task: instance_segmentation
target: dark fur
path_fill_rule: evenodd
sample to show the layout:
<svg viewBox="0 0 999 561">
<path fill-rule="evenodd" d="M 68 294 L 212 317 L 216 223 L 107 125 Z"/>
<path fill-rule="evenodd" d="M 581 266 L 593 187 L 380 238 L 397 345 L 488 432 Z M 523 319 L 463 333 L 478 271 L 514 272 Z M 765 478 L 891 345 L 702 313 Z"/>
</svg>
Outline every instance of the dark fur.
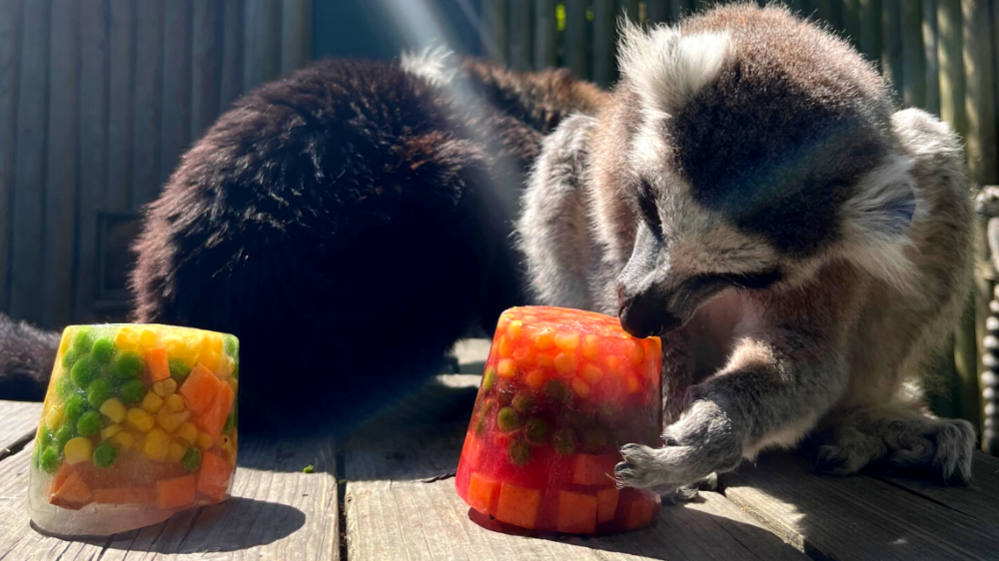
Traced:
<svg viewBox="0 0 999 561">
<path fill-rule="evenodd" d="M 146 209 L 145 228 L 136 245 L 138 260 L 132 279 L 136 302 L 134 321 L 186 325 L 233 333 L 241 339 L 241 425 L 253 429 L 283 429 L 290 426 L 347 429 L 408 392 L 439 368 L 447 351 L 458 338 L 473 333 L 490 333 L 501 310 L 522 301 L 520 277 L 510 243 L 510 197 L 515 201 L 523 176 L 538 152 L 540 138 L 572 110 L 592 110 L 603 94 L 562 71 L 527 75 L 510 73 L 476 61 L 465 62 L 454 89 L 435 87 L 392 64 L 332 60 L 321 62 L 246 95 L 185 155 L 158 199 Z"/>
<path fill-rule="evenodd" d="M 38 401 L 44 398 L 50 370 L 54 361 L 60 338 L 58 333 L 46 332 L 31 326 L 24 322 L 16 322 L 0 313 L 0 375 L 0 394 L 5 399 Z"/>
</svg>

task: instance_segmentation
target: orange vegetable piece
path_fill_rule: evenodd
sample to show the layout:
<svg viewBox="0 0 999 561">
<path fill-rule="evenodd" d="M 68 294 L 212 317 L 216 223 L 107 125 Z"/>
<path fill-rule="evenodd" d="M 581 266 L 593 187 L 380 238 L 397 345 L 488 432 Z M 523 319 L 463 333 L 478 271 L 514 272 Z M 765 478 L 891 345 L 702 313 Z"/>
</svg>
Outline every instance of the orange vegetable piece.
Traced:
<svg viewBox="0 0 999 561">
<path fill-rule="evenodd" d="M 155 382 L 170 378 L 170 374 L 167 351 L 165 347 L 162 346 L 149 349 L 146 353 L 145 357 L 150 375 L 150 381 Z"/>
<path fill-rule="evenodd" d="M 194 503 L 196 494 L 195 493 L 196 479 L 194 474 L 171 479 L 161 480 L 157 482 L 156 493 L 156 504 L 161 509 L 171 509 L 183 507 Z"/>
<path fill-rule="evenodd" d="M 82 506 L 92 501 L 93 497 L 93 493 L 80 476 L 80 475 L 71 470 L 69 474 L 65 479 L 60 486 L 54 488 L 50 502 L 53 504 Z"/>
<path fill-rule="evenodd" d="M 59 469 L 53 478 L 49 485 L 49 492 L 53 494 L 57 491 L 74 472 L 73 467 L 67 462 L 63 461 Z"/>
<path fill-rule="evenodd" d="M 222 500 L 227 490 L 232 469 L 231 465 L 220 457 L 210 452 L 203 452 L 201 466 L 197 478 L 197 490 L 204 495 L 211 497 L 218 500 Z"/>
<path fill-rule="evenodd" d="M 530 489 L 511 484 L 504 481 L 501 485 L 495 518 L 503 522 L 524 528 L 534 529 L 541 498 L 541 490 Z"/>
<path fill-rule="evenodd" d="M 124 487 L 120 488 L 116 488 L 96 489 L 93 491 L 95 500 L 98 504 L 113 504 L 117 505 L 132 504 L 151 504 L 156 502 L 157 498 L 155 489 L 151 487 Z"/>
<path fill-rule="evenodd" d="M 655 507 L 655 503 L 647 499 L 636 499 L 631 503 L 626 521 L 626 529 L 630 530 L 642 527 L 651 523 Z"/>
<path fill-rule="evenodd" d="M 214 375 L 210 370 L 199 362 L 191 372 L 187 379 L 181 386 L 179 390 L 184 397 L 188 408 L 196 413 L 200 414 L 210 407 L 221 387 L 225 384 Z"/>
<path fill-rule="evenodd" d="M 228 384 L 222 383 L 214 399 L 209 407 L 204 411 L 199 419 L 199 424 L 202 429 L 211 436 L 213 442 L 218 439 L 225 424 L 235 399 L 235 394 L 232 388 Z"/>
<path fill-rule="evenodd" d="M 500 485 L 499 481 L 483 475 L 479 473 L 471 473 L 467 497 L 468 504 L 474 509 L 484 514 L 489 514 L 493 507 Z"/>
<path fill-rule="evenodd" d="M 614 487 L 600 490 L 597 494 L 598 509 L 597 510 L 597 522 L 601 523 L 614 519 L 620 494 L 620 490 Z"/>
<path fill-rule="evenodd" d="M 613 483 L 607 474 L 612 474 L 615 464 L 618 462 L 614 456 L 606 455 L 577 454 L 573 463 L 573 470 L 572 483 L 582 485 L 595 485 L 608 486 Z"/>
<path fill-rule="evenodd" d="M 591 534 L 595 531 L 598 508 L 598 500 L 596 496 L 566 491 L 559 491 L 559 505 L 558 518 L 556 524 L 557 530 L 561 532 Z"/>
</svg>

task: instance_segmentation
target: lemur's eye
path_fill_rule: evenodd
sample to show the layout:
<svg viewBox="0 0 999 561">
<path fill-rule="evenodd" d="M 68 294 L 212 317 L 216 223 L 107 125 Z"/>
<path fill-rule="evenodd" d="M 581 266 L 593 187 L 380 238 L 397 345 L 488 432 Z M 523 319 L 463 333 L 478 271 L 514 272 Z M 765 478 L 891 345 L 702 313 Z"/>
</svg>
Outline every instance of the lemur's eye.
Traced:
<svg viewBox="0 0 999 561">
<path fill-rule="evenodd" d="M 783 276 L 780 270 L 772 269 L 753 273 L 733 274 L 721 275 L 726 282 L 747 289 L 765 289 L 782 280 Z"/>
<path fill-rule="evenodd" d="M 638 197 L 639 207 L 645 219 L 654 233 L 659 234 L 662 229 L 661 222 L 658 211 L 652 186 L 644 177 L 640 182 Z"/>
</svg>

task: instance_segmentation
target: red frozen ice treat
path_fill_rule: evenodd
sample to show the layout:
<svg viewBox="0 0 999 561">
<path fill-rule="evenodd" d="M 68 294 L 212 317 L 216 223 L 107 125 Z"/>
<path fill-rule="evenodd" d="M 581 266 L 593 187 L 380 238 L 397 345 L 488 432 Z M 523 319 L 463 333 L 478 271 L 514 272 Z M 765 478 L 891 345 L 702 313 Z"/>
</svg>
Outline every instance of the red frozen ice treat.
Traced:
<svg viewBox="0 0 999 561">
<path fill-rule="evenodd" d="M 578 534 L 596 534 L 631 530 L 652 524 L 660 508 L 659 495 L 635 489 L 617 489 L 613 477 L 621 445 L 631 443 L 658 444 L 661 427 L 660 379 L 662 347 L 658 338 L 637 339 L 624 332 L 617 318 L 579 310 L 548 307 L 518 307 L 505 311 L 499 321 L 459 463 L 456 480 L 457 493 L 480 515 L 472 519 L 499 521 L 490 528 L 532 533 L 555 532 Z"/>
</svg>

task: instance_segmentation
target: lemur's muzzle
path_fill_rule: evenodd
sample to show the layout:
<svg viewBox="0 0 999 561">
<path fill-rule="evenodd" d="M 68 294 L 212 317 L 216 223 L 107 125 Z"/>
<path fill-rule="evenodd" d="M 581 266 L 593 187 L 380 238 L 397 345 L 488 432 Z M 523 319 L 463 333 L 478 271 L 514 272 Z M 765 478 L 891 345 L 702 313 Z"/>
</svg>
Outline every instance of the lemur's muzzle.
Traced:
<svg viewBox="0 0 999 561">
<path fill-rule="evenodd" d="M 627 295 L 623 288 L 619 288 L 619 307 L 618 314 L 623 328 L 630 334 L 635 337 L 643 338 L 675 330 L 683 325 L 683 319 L 667 312 L 665 299 L 659 298 L 655 291 L 647 291 L 634 295 Z"/>
</svg>

